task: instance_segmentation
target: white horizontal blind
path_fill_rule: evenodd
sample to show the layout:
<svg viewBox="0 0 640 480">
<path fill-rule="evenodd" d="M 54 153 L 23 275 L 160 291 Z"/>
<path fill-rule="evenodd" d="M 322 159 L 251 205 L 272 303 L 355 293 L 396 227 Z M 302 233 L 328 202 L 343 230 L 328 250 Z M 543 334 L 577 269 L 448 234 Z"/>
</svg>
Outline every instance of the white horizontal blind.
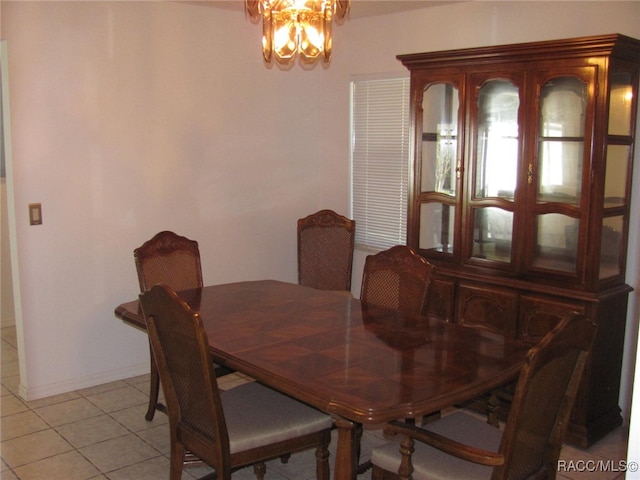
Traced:
<svg viewBox="0 0 640 480">
<path fill-rule="evenodd" d="M 403 77 L 354 80 L 351 84 L 351 136 L 352 140 L 351 163 L 352 188 L 351 195 L 352 216 L 356 223 L 356 245 L 370 249 L 382 250 L 398 244 L 406 244 L 407 191 L 409 164 L 409 77 Z"/>
</svg>

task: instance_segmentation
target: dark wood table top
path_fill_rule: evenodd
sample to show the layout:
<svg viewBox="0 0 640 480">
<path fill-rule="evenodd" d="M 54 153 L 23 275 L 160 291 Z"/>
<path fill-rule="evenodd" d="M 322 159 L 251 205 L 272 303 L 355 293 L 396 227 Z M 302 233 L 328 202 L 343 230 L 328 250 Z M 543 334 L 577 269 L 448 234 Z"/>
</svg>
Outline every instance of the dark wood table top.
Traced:
<svg viewBox="0 0 640 480">
<path fill-rule="evenodd" d="M 246 374 L 272 387 L 334 416 L 338 430 L 338 442 L 334 474 L 335 480 L 353 480 L 357 477 L 359 431 L 361 424 L 381 424 L 391 420 L 422 416 L 473 398 L 516 377 L 525 361 L 528 346 L 485 331 L 422 317 L 406 317 L 396 311 L 363 307 L 360 301 L 342 293 L 323 291 L 272 280 L 265 280 L 210 286 L 178 293 L 202 317 L 214 360 Z M 131 325 L 145 330 L 145 323 L 137 300 L 119 305 L 115 311 L 116 316 Z"/>
</svg>

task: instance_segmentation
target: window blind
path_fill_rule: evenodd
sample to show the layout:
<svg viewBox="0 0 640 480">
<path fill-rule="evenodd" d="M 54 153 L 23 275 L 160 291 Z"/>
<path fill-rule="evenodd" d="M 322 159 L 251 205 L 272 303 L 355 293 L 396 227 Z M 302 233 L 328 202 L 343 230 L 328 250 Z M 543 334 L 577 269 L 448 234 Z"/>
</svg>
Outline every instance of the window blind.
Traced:
<svg viewBox="0 0 640 480">
<path fill-rule="evenodd" d="M 409 77 L 400 77 L 351 80 L 351 201 L 352 217 L 356 222 L 356 245 L 367 249 L 382 250 L 398 244 L 406 244 L 407 193 L 409 164 Z"/>
</svg>

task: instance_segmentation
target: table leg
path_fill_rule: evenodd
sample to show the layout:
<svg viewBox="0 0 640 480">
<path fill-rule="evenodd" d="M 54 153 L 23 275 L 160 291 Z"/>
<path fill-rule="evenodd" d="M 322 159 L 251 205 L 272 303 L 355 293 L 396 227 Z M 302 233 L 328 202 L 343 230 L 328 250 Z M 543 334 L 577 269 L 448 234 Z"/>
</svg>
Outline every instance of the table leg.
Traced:
<svg viewBox="0 0 640 480">
<path fill-rule="evenodd" d="M 362 431 L 360 424 L 352 422 L 343 418 L 337 418 L 335 424 L 337 428 L 338 434 L 335 465 L 334 470 L 334 480 L 355 480 L 357 475 L 360 437 Z"/>
</svg>

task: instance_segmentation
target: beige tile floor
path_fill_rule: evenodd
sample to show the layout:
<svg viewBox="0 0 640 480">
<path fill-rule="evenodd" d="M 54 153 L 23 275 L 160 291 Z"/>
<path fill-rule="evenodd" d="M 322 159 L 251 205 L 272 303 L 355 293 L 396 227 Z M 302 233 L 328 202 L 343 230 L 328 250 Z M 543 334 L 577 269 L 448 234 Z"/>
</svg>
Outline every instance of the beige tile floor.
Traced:
<svg viewBox="0 0 640 480">
<path fill-rule="evenodd" d="M 169 437 L 167 417 L 160 413 L 150 423 L 144 420 L 149 380 L 145 375 L 30 402 L 23 401 L 17 394 L 18 368 L 14 327 L 2 328 L 0 348 L 2 377 L 0 438 L 1 464 L 0 476 L 1 480 L 96 480 L 100 479 L 121 480 L 154 480 L 168 478 L 169 466 Z M 562 458 L 573 471 L 560 472 L 559 478 L 577 480 L 620 480 L 625 477 L 623 472 L 586 468 L 595 464 L 588 461 L 612 460 L 614 465 L 626 457 L 627 429 L 620 428 L 586 451 L 568 447 L 563 448 Z M 311 480 L 315 478 L 315 460 L 313 451 L 293 455 L 288 464 L 282 464 L 277 460 L 268 463 L 267 480 Z M 366 460 L 371 450 L 385 441 L 379 430 L 365 430 L 362 444 L 362 457 Z M 212 471 L 202 465 L 185 468 L 182 479 L 198 478 Z M 227 389 L 248 380 L 235 373 L 221 380 L 222 388 Z M 250 468 L 234 473 L 234 480 L 255 479 Z M 330 453 L 334 459 L 335 436 Z M 364 473 L 361 478 L 370 478 L 370 473 Z"/>
</svg>

